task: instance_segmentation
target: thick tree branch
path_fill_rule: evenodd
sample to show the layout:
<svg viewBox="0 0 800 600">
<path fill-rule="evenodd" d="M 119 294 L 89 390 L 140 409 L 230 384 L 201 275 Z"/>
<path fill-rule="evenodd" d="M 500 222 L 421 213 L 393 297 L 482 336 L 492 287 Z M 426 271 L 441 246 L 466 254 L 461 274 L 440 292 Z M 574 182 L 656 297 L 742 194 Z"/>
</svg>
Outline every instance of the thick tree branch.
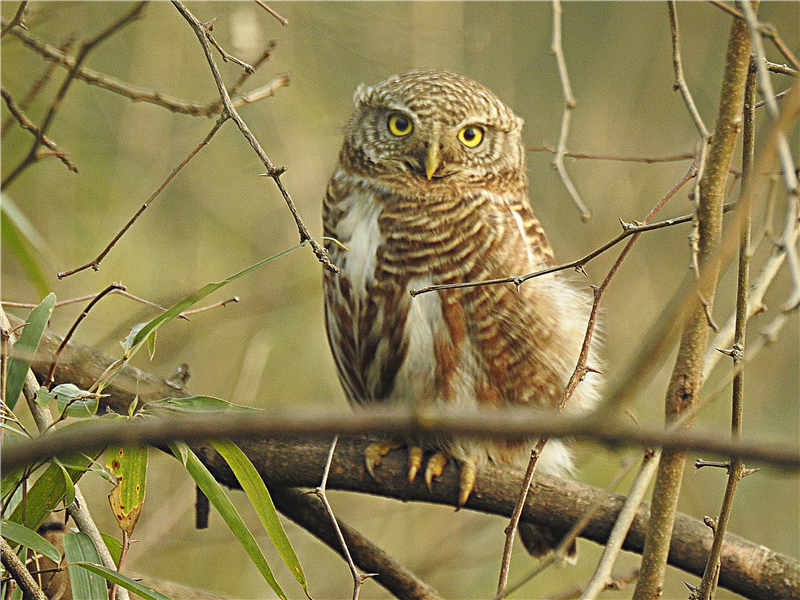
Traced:
<svg viewBox="0 0 800 600">
<path fill-rule="evenodd" d="M 333 427 L 350 425 L 352 431 L 363 430 L 365 425 L 380 429 L 381 419 L 372 418 L 366 413 L 333 420 L 319 420 L 264 419 L 256 413 L 247 415 L 238 426 L 249 425 L 251 439 L 240 439 L 239 443 L 271 486 L 312 488 L 318 486 L 329 445 L 329 438 L 311 439 Z M 369 439 L 340 441 L 328 484 L 331 488 L 455 506 L 459 488 L 457 468 L 449 465 L 430 493 L 421 481 L 408 487 L 404 453 L 395 452 L 386 457 L 378 472 L 378 481 L 364 472 L 363 452 Z M 601 507 L 582 535 L 599 543 L 605 543 L 624 501 L 624 497 L 565 479 L 540 476 L 521 516 L 524 521 L 537 522 L 565 532 L 599 499 Z M 722 551 L 720 585 L 751 598 L 775 599 L 794 598 L 800 594 L 800 565 L 798 561 L 729 534 Z M 522 475 L 521 471 L 489 466 L 481 473 L 466 508 L 507 516 L 512 512 Z M 713 536 L 704 524 L 680 513 L 676 518 L 669 558 L 669 563 L 700 576 Z M 185 389 L 128 366 L 106 391 L 110 393 L 107 404 L 122 411 L 137 392 L 141 401 L 188 394 Z M 69 344 L 56 371 L 56 382 L 73 381 L 86 388 L 114 359 L 94 350 Z M 208 426 L 227 420 L 224 414 L 212 419 L 183 417 L 164 424 L 160 439 L 189 432 L 189 427 L 197 427 L 195 434 L 186 436 L 196 441 L 214 434 Z M 639 553 L 643 546 L 649 508 L 642 505 L 622 548 Z M 213 452 L 201 452 L 215 476 L 228 485 L 236 485 L 228 468 Z M 42 377 L 49 365 L 49 351 L 58 346 L 59 339 L 48 332 L 39 349 L 47 355 L 34 361 L 34 369 Z M 123 434 L 135 431 L 141 424 L 136 419 L 123 431 L 106 432 L 107 436 L 98 435 L 99 428 L 92 427 L 95 443 L 104 444 L 106 438 L 127 441 Z M 699 446 L 707 442 L 701 432 L 681 432 Z M 265 431 L 271 422 L 274 432 L 284 427 L 281 439 L 268 439 Z M 497 421 L 497 435 L 507 432 L 515 421 Z M 13 446 L 6 442 L 3 454 L 4 463 L 14 456 Z M 301 431 L 301 426 L 307 427 L 301 439 L 288 439 L 289 430 Z M 394 419 L 396 430 L 414 426 L 414 422 Z M 39 439 L 40 444 L 64 435 L 58 431 Z M 585 424 L 587 436 L 598 433 L 597 425 Z M 376 570 L 359 557 L 359 566 L 366 571 Z M 794 456 L 794 465 L 800 464 L 800 456 Z M 423 586 L 418 597 L 426 597 Z M 728 449 L 720 448 L 721 454 L 729 454 Z M 351 550 L 360 544 L 352 540 Z M 563 433 L 553 428 L 547 433 Z M 91 425 L 107 427 L 106 422 Z M 653 435 L 666 433 L 656 429 Z"/>
<path fill-rule="evenodd" d="M 430 492 L 422 480 L 407 484 L 407 456 L 403 451 L 387 454 L 373 479 L 365 470 L 363 456 L 370 439 L 340 439 L 328 482 L 328 488 L 380 495 L 406 501 L 419 501 L 456 506 L 459 492 L 459 471 L 450 462 Z M 522 520 L 542 524 L 565 533 L 599 499 L 601 507 L 581 535 L 600 544 L 606 543 L 626 497 L 569 480 L 545 475 L 538 475 L 523 512 Z M 800 562 L 732 534 L 728 534 L 722 551 L 720 585 L 749 598 L 762 599 L 796 598 L 800 592 Z M 329 441 L 259 439 L 240 442 L 240 446 L 271 486 L 300 487 L 312 488 L 318 485 L 329 447 Z M 479 473 L 475 489 L 464 508 L 509 517 L 513 511 L 523 470 L 490 464 Z M 701 576 L 713 535 L 703 523 L 686 515 L 677 514 L 669 557 L 669 564 Z M 638 511 L 623 545 L 624 549 L 634 552 L 642 551 L 650 506 L 643 504 Z M 228 485 L 238 487 L 226 463 L 212 452 L 206 452 L 206 464 L 217 479 Z M 502 524 L 498 521 L 498 550 L 502 542 L 499 533 Z"/>
</svg>

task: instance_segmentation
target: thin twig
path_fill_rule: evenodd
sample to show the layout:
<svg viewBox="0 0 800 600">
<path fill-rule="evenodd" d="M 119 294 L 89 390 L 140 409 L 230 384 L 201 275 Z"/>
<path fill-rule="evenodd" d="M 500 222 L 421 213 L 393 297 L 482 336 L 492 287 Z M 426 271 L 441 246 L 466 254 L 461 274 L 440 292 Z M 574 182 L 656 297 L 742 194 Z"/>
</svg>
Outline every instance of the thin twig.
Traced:
<svg viewBox="0 0 800 600">
<path fill-rule="evenodd" d="M 255 73 L 254 67 L 235 57 L 226 52 L 210 33 L 210 27 L 204 27 L 207 38 L 220 54 L 225 62 L 232 62 L 238 65 L 244 69 L 246 73 L 251 75 Z"/>
<path fill-rule="evenodd" d="M 744 0 L 741 4 L 748 30 L 758 72 L 758 80 L 770 115 L 776 123 L 781 116 L 767 68 L 767 63 L 762 41 L 759 31 L 759 22 L 749 0 Z M 794 159 L 784 129 L 780 127 L 775 130 L 775 141 L 787 193 L 786 217 L 787 223 L 786 232 L 798 227 L 797 213 L 800 202 L 800 185 Z M 792 289 L 789 299 L 784 305 L 783 310 L 791 310 L 800 304 L 800 258 L 796 244 L 788 244 L 784 242 L 786 260 L 792 283 Z"/>
<path fill-rule="evenodd" d="M 335 435 L 330 447 L 320 484 L 315 490 L 315 494 L 321 501 L 329 517 L 339 539 L 340 544 L 354 580 L 353 600 L 358 600 L 364 581 L 369 578 L 376 576 L 376 574 L 363 574 L 359 572 L 354 562 L 341 529 L 331 506 L 327 498 L 326 490 L 327 482 L 333 458 L 338 440 L 338 435 Z"/>
<path fill-rule="evenodd" d="M 572 527 L 555 549 L 545 557 L 531 570 L 505 591 L 505 595 L 509 596 L 518 590 L 547 568 L 554 564 L 562 564 L 570 549 L 601 508 L 603 503 L 599 497 L 584 511 L 581 517 Z M 609 492 L 613 492 L 634 465 L 634 461 L 626 459 L 606 489 Z M 497 594 L 493 600 L 502 600 Z"/>
<path fill-rule="evenodd" d="M 797 59 L 782 40 L 774 26 L 770 24 L 758 23 L 758 31 L 763 35 L 770 38 L 778 49 L 790 63 L 791 62 L 795 69 L 800 69 L 800 64 Z M 720 0 L 709 0 L 711 4 L 734 16 L 739 19 L 745 20 L 746 18 L 742 12 Z"/>
<path fill-rule="evenodd" d="M 607 585 L 605 589 L 610 590 L 621 590 L 627 587 L 627 585 L 636 580 L 639 576 L 639 569 L 635 568 L 627 573 L 613 577 Z M 585 585 L 580 585 L 549 597 L 545 600 L 570 600 L 579 597 L 585 588 Z"/>
<path fill-rule="evenodd" d="M 92 50 L 123 27 L 139 17 L 148 2 L 144 1 L 136 4 L 125 14 L 88 41 L 83 43 L 73 65 L 55 96 L 39 128 L 39 133 L 33 143 L 27 155 L 21 162 L 2 182 L 2 187 L 5 188 L 19 176 L 25 169 L 36 161 L 39 147 L 42 143 L 44 137 L 62 104 L 64 99 L 76 76 L 76 72 Z"/>
<path fill-rule="evenodd" d="M 41 133 L 39 129 L 27 116 L 19 106 L 17 106 L 10 94 L 6 89 L 0 87 L 0 93 L 8 108 L 10 113 L 17 121 L 22 128 L 30 132 L 36 137 L 41 139 L 41 143 L 51 150 L 54 156 L 58 157 L 67 167 L 71 171 L 77 173 L 78 169 L 67 157 L 65 152 L 58 149 L 57 145 L 49 138 Z"/>
<path fill-rule="evenodd" d="M 675 1 L 669 0 L 668 3 L 672 49 L 673 66 L 675 78 L 673 86 L 675 90 L 680 91 L 689 112 L 700 135 L 700 146 L 699 157 L 697 161 L 697 176 L 694 187 L 693 196 L 696 213 L 701 199 L 700 183 L 704 173 L 708 149 L 709 132 L 704 123 L 695 104 L 686 82 L 683 70 L 680 46 L 680 40 Z M 689 239 L 692 250 L 692 265 L 695 277 L 699 277 L 698 251 L 699 231 L 699 219 L 695 217 Z M 704 307 L 708 304 L 703 301 Z"/>
<path fill-rule="evenodd" d="M 224 106 L 224 111 L 235 123 L 267 169 L 266 175 L 274 180 L 296 223 L 301 242 L 308 242 L 318 259 L 327 270 L 334 272 L 340 271 L 329 259 L 327 250 L 310 235 L 292 199 L 280 178 L 285 169 L 275 167 L 249 128 L 234 107 L 212 54 L 206 35 L 206 27 L 178 0 L 172 0 L 173 4 L 193 29 L 201 44 Z"/>
<path fill-rule="evenodd" d="M 277 19 L 282 26 L 287 26 L 289 23 L 288 19 L 284 18 L 276 12 L 264 2 L 261 0 L 256 0 L 256 4 L 260 6 L 276 19 Z"/>
<path fill-rule="evenodd" d="M 118 94 L 137 102 L 147 102 L 175 112 L 195 116 L 213 116 L 221 112 L 222 104 L 219 98 L 207 103 L 201 103 L 178 98 L 164 93 L 136 86 L 80 65 L 74 76 L 88 83 Z M 75 66 L 75 59 L 61 50 L 43 42 L 28 32 L 17 29 L 12 29 L 11 34 L 19 39 L 29 47 L 47 59 L 69 70 Z M 237 108 L 274 95 L 277 90 L 289 84 L 289 75 L 283 74 L 277 76 L 266 84 L 245 94 L 232 96 L 232 104 Z"/>
<path fill-rule="evenodd" d="M 641 157 L 618 155 L 611 155 L 588 153 L 564 152 L 562 156 L 571 158 L 582 159 L 606 160 L 624 162 L 651 163 L 675 162 L 685 160 L 690 160 L 696 158 L 696 154 L 686 153 L 682 154 L 658 157 Z M 549 145 L 545 144 L 541 146 L 526 147 L 526 151 L 537 152 L 545 151 L 553 154 L 557 153 L 557 149 Z"/>
<path fill-rule="evenodd" d="M 566 150 L 566 141 L 569 133 L 571 114 L 577 103 L 572 92 L 565 61 L 561 38 L 561 20 L 562 10 L 559 0 L 552 0 L 552 7 L 553 17 L 552 40 L 550 52 L 555 57 L 564 97 L 564 111 L 562 117 L 561 127 L 557 149 L 552 163 L 576 206 L 581 213 L 581 218 L 585 223 L 591 219 L 591 212 L 585 204 L 566 170 L 563 160 Z"/>
<path fill-rule="evenodd" d="M 202 149 L 207 146 L 211 139 L 228 117 L 224 114 L 217 121 L 212 129 L 203 141 L 175 168 L 171 172 L 158 188 L 137 211 L 129 220 L 99 255 L 93 260 L 83 265 L 66 272 L 62 272 L 57 275 L 58 279 L 62 279 L 92 267 L 95 271 L 99 270 L 100 263 L 113 248 L 119 240 L 128 230 L 170 182 L 193 157 Z"/>
<path fill-rule="evenodd" d="M 51 78 L 57 67 L 56 63 L 50 63 L 43 73 L 33 84 L 23 100 L 18 103 L 18 106 L 24 113 L 30 105 Z M 73 33 L 59 49 L 62 52 L 66 52 L 74 43 L 76 38 Z M 2 123 L 2 135 L 5 136 L 8 130 L 15 119 L 11 115 Z"/>
<path fill-rule="evenodd" d="M 52 360 L 45 383 L 45 385 L 49 390 L 54 383 L 56 367 L 60 356 L 66 346 L 80 323 L 85 319 L 91 309 L 105 296 L 115 290 L 125 290 L 125 287 L 118 283 L 113 283 L 95 297 L 78 317 L 73 324 L 55 353 Z"/>
<path fill-rule="evenodd" d="M 179 313 L 176 317 L 187 320 L 189 316 L 204 312 L 215 308 L 227 306 L 227 304 L 239 302 L 239 297 L 235 296 L 228 299 L 190 310 Z M 138 297 L 122 289 L 117 289 L 109 293 L 119 295 L 153 308 L 165 313 L 168 309 L 148 300 Z M 77 303 L 84 302 L 96 298 L 99 293 L 96 293 L 59 301 L 54 306 L 54 308 L 59 308 Z M 0 305 L 7 308 L 24 308 L 31 309 L 35 308 L 38 304 L 6 301 L 1 301 Z"/>
<path fill-rule="evenodd" d="M 24 14 L 26 10 L 28 2 L 27 0 L 20 1 L 20 3 L 14 16 L 7 24 L 2 27 L 2 31 L 0 31 L 0 37 L 4 37 L 8 31 L 17 26 L 21 27 L 23 29 L 27 29 L 24 19 Z"/>
<path fill-rule="evenodd" d="M 543 448 L 548 438 L 542 436 L 533 450 L 520 488 L 520 492 L 509 523 L 505 530 L 505 541 L 501 564 L 498 586 L 495 599 L 500 600 L 506 597 L 513 546 L 521 515 L 527 499 L 537 462 Z"/>
</svg>

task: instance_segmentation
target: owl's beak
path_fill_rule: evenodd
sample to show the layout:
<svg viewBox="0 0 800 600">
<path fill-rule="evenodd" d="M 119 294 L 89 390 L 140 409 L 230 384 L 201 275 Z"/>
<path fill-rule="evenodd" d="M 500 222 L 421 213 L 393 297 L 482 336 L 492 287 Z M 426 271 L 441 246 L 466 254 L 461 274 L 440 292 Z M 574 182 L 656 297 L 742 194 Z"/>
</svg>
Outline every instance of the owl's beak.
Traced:
<svg viewBox="0 0 800 600">
<path fill-rule="evenodd" d="M 438 143 L 433 142 L 428 144 L 425 159 L 425 170 L 427 179 L 431 180 L 434 174 L 442 162 L 441 151 Z"/>
</svg>

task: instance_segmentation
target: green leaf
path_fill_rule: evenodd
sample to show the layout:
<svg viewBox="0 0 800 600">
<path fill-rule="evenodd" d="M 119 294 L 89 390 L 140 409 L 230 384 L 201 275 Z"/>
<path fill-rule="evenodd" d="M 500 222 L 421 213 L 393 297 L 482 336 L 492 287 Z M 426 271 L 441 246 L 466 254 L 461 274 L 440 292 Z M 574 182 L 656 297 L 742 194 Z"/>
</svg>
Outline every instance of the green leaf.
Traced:
<svg viewBox="0 0 800 600">
<path fill-rule="evenodd" d="M 254 537 L 247 527 L 220 485 L 193 452 L 183 442 L 174 442 L 169 445 L 172 451 L 184 464 L 187 470 L 197 485 L 220 514 L 233 534 L 239 541 L 265 580 L 280 598 L 285 600 L 286 596 L 275 579 L 269 566 Z"/>
<path fill-rule="evenodd" d="M 0 225 L 2 242 L 4 247 L 14 253 L 31 281 L 42 296 L 47 295 L 49 287 L 45 275 L 29 248 L 35 249 L 53 266 L 57 261 L 55 255 L 33 226 L 8 195 L 3 194 L 0 204 Z"/>
<path fill-rule="evenodd" d="M 71 506 L 75 500 L 75 488 L 70 474 L 67 470 L 66 466 L 62 464 L 60 460 L 56 459 L 53 459 L 52 463 L 59 467 L 63 475 L 64 489 L 65 492 L 64 497 L 64 505 L 67 507 Z"/>
<path fill-rule="evenodd" d="M 33 309 L 28 318 L 28 323 L 23 329 L 18 340 L 14 345 L 7 367 L 6 392 L 6 402 L 9 408 L 13 410 L 22 391 L 29 367 L 38 347 L 42 335 L 51 315 L 56 302 L 56 297 L 54 293 L 49 293 L 37 307 Z"/>
<path fill-rule="evenodd" d="M 298 245 L 267 258 L 219 282 L 207 284 L 192 294 L 183 299 L 148 323 L 136 326 L 126 342 L 126 357 L 132 356 L 146 339 L 160 328 L 163 324 L 176 317 L 200 300 L 217 290 L 235 280 L 248 274 L 258 268 L 286 255 L 306 244 L 304 242 Z"/>
<path fill-rule="evenodd" d="M 51 463 L 28 490 L 25 505 L 25 524 L 33 529 L 37 528 L 59 503 L 64 499 L 66 491 L 65 482 L 62 466 Z M 70 465 L 66 466 L 66 460 L 62 460 L 62 464 L 69 474 L 72 482 L 76 482 L 88 468 L 93 460 L 83 455 L 71 455 L 69 459 Z M 15 508 L 8 520 L 17 523 L 23 523 L 23 503 L 19 503 Z"/>
<path fill-rule="evenodd" d="M 57 564 L 60 562 L 61 555 L 58 549 L 52 544 L 36 532 L 28 528 L 13 522 L 3 519 L 0 524 L 2 528 L 2 536 L 8 540 L 26 547 L 48 558 Z"/>
<path fill-rule="evenodd" d="M 148 446 L 112 446 L 107 449 L 106 460 L 106 466 L 117 479 L 117 484 L 109 496 L 112 511 L 121 529 L 131 536 L 142 509 L 145 497 L 148 460 Z"/>
<path fill-rule="evenodd" d="M 27 433 L 22 430 L 16 425 L 10 422 L 4 421 L 0 423 L 0 428 L 16 436 L 25 437 L 25 438 L 29 437 Z"/>
<path fill-rule="evenodd" d="M 118 572 L 101 565 L 89 562 L 76 562 L 75 565 L 92 572 L 132 592 L 144 600 L 171 600 L 168 597 Z"/>
<path fill-rule="evenodd" d="M 55 397 L 57 409 L 59 413 L 66 417 L 81 418 L 87 418 L 95 415 L 99 404 L 100 395 L 80 389 L 71 383 L 57 385 L 49 392 Z"/>
<path fill-rule="evenodd" d="M 108 600 L 108 591 L 104 578 L 89 570 L 74 563 L 102 563 L 99 554 L 90 537 L 86 533 L 80 532 L 76 533 L 66 532 L 64 538 L 64 551 L 70 577 L 73 598 L 84 600 Z"/>
<path fill-rule="evenodd" d="M 179 413 L 199 413 L 233 411 L 255 411 L 259 409 L 234 404 L 218 398 L 207 396 L 192 396 L 194 397 L 172 398 L 165 398 L 148 402 L 144 410 L 148 411 L 155 410 L 161 410 Z"/>
<path fill-rule="evenodd" d="M 308 595 L 307 583 L 300 563 L 295 552 L 288 539 L 279 519 L 267 487 L 250 460 L 235 443 L 229 440 L 215 440 L 210 443 L 229 465 L 253 506 L 265 530 L 276 549 L 289 570 Z"/>
<path fill-rule="evenodd" d="M 122 545 L 120 541 L 111 535 L 101 532 L 100 534 L 115 564 L 118 568 L 122 555 Z"/>
</svg>

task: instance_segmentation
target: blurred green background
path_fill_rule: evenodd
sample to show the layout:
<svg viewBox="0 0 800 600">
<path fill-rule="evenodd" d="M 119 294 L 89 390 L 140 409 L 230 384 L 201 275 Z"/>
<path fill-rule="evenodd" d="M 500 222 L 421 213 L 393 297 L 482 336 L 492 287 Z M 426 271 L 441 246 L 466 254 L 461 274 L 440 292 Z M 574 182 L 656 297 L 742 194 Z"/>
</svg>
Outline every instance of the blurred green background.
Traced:
<svg viewBox="0 0 800 600">
<path fill-rule="evenodd" d="M 99 267 L 58 282 L 54 274 L 91 260 L 212 127 L 213 120 L 177 114 L 75 81 L 48 134 L 81 170 L 76 176 L 53 157 L 39 162 L 4 190 L 48 244 L 54 258 L 37 255 L 59 300 L 96 292 L 118 280 L 135 296 L 166 306 L 211 281 L 217 281 L 298 242 L 297 230 L 273 182 L 231 121 L 169 185 Z M 332 172 L 355 87 L 415 67 L 440 67 L 467 74 L 493 90 L 526 120 L 525 141 L 531 147 L 557 143 L 564 100 L 550 46 L 551 6 L 548 2 L 346 3 L 269 3 L 290 22 L 285 28 L 253 2 L 192 2 L 189 7 L 202 22 L 217 18 L 213 35 L 231 54 L 253 62 L 272 38 L 278 43 L 271 60 L 245 86 L 250 90 L 285 72 L 292 82 L 273 97 L 239 110 L 275 164 L 288 167 L 283 179 L 313 235 L 321 235 L 320 204 L 326 181 Z M 139 354 L 136 365 L 165 378 L 183 361 L 191 366 L 190 390 L 253 406 L 347 407 L 334 372 L 323 329 L 320 267 L 309 249 L 302 249 L 236 282 L 208 300 L 238 296 L 241 302 L 168 325 L 160 333 L 154 359 Z M 564 2 L 563 44 L 577 106 L 567 147 L 576 152 L 647 157 L 695 152 L 699 138 L 679 93 L 674 92 L 667 8 L 662 2 Z M 495 589 L 506 521 L 469 512 L 332 492 L 334 510 L 449 598 L 489 598 Z M 194 485 L 174 461 L 154 451 L 148 498 L 128 561 L 132 570 L 239 598 L 272 598 L 271 592 L 217 517 L 206 532 L 193 530 Z M 689 167 L 688 161 L 658 164 L 566 159 L 570 174 L 595 216 L 585 225 L 550 163 L 550 153 L 530 151 L 528 158 L 532 202 L 561 261 L 581 257 L 620 232 L 619 219 L 640 220 Z M 149 4 L 143 17 L 106 41 L 91 54 L 85 65 L 135 85 L 190 100 L 214 100 L 216 90 L 195 35 L 170 3 Z M 605 373 L 611 381 L 623 375 L 688 270 L 687 226 L 644 234 L 609 289 L 604 305 Z M 747 370 L 744 430 L 747 436 L 798 443 L 800 432 L 797 314 L 779 336 Z M 768 467 L 739 486 L 730 530 L 793 557 L 800 555 L 800 487 L 797 474 Z M 707 126 L 713 129 L 730 17 L 708 3 L 678 3 L 686 79 Z M 118 2 L 32 2 L 27 20 L 30 32 L 57 47 L 75 33 L 79 42 L 94 35 L 132 5 Z M 116 355 L 130 326 L 154 316 L 153 310 L 114 295 L 101 302 L 77 331 L 76 340 Z M 348 598 L 353 585 L 346 564 L 304 531 L 287 526 L 316 598 Z M 2 85 L 19 101 L 48 64 L 9 34 L 2 40 Z M 680 509 L 697 518 L 717 514 L 724 489 L 724 472 L 687 468 Z M 547 572 L 518 595 L 538 599 L 586 581 L 602 548 L 582 540 L 580 565 Z M 665 386 L 675 354 L 668 352 L 629 410 L 644 424 L 660 423 Z M 626 454 L 584 443 L 579 446 L 580 480 L 606 486 Z M 2 300 L 37 303 L 41 296 L 4 243 L 2 259 Z M 763 2 L 759 16 L 777 26 L 790 49 L 798 54 L 798 2 Z M 14 126 L 2 139 L 2 173 L 8 174 L 30 148 L 31 135 Z M 105 499 L 110 486 L 95 477 L 82 484 L 103 531 L 117 532 Z M 784 271 L 766 297 L 769 312 L 755 317 L 748 328 L 753 339 L 773 317 L 790 289 Z M 699 426 L 727 431 L 730 411 L 728 393 L 698 416 Z M 723 324 L 732 310 L 735 268 L 724 273 L 714 317 Z M 27 113 L 39 123 L 65 72 L 60 69 Z M 600 284 L 616 255 L 615 250 L 590 263 L 581 285 Z M 691 212 L 687 187 L 662 210 L 663 219 Z M 57 309 L 51 327 L 62 336 L 83 307 Z M 672 569 L 664 597 L 685 597 L 684 582 L 697 579 Z M 511 581 L 533 564 L 518 547 Z M 234 498 L 255 531 L 259 523 L 239 491 Z M 277 577 L 294 598 L 303 595 L 284 568 Z M 217 60 L 229 85 L 240 76 L 239 67 Z M 389 595 L 375 583 L 366 583 L 362 598 L 384 598 Z M 639 563 L 636 556 L 624 555 L 617 570 L 622 574 Z M 765 242 L 754 255 L 756 269 L 771 249 Z M 3 19 L 11 19 L 18 3 L 2 2 Z M 760 197 L 754 229 L 759 232 L 765 211 Z M 790 86 L 789 77 L 773 76 L 777 90 Z M 719 381 L 729 364 L 724 359 L 710 381 Z M 771 60 L 786 61 L 767 43 Z M 607 597 L 630 597 L 630 589 Z"/>
</svg>

